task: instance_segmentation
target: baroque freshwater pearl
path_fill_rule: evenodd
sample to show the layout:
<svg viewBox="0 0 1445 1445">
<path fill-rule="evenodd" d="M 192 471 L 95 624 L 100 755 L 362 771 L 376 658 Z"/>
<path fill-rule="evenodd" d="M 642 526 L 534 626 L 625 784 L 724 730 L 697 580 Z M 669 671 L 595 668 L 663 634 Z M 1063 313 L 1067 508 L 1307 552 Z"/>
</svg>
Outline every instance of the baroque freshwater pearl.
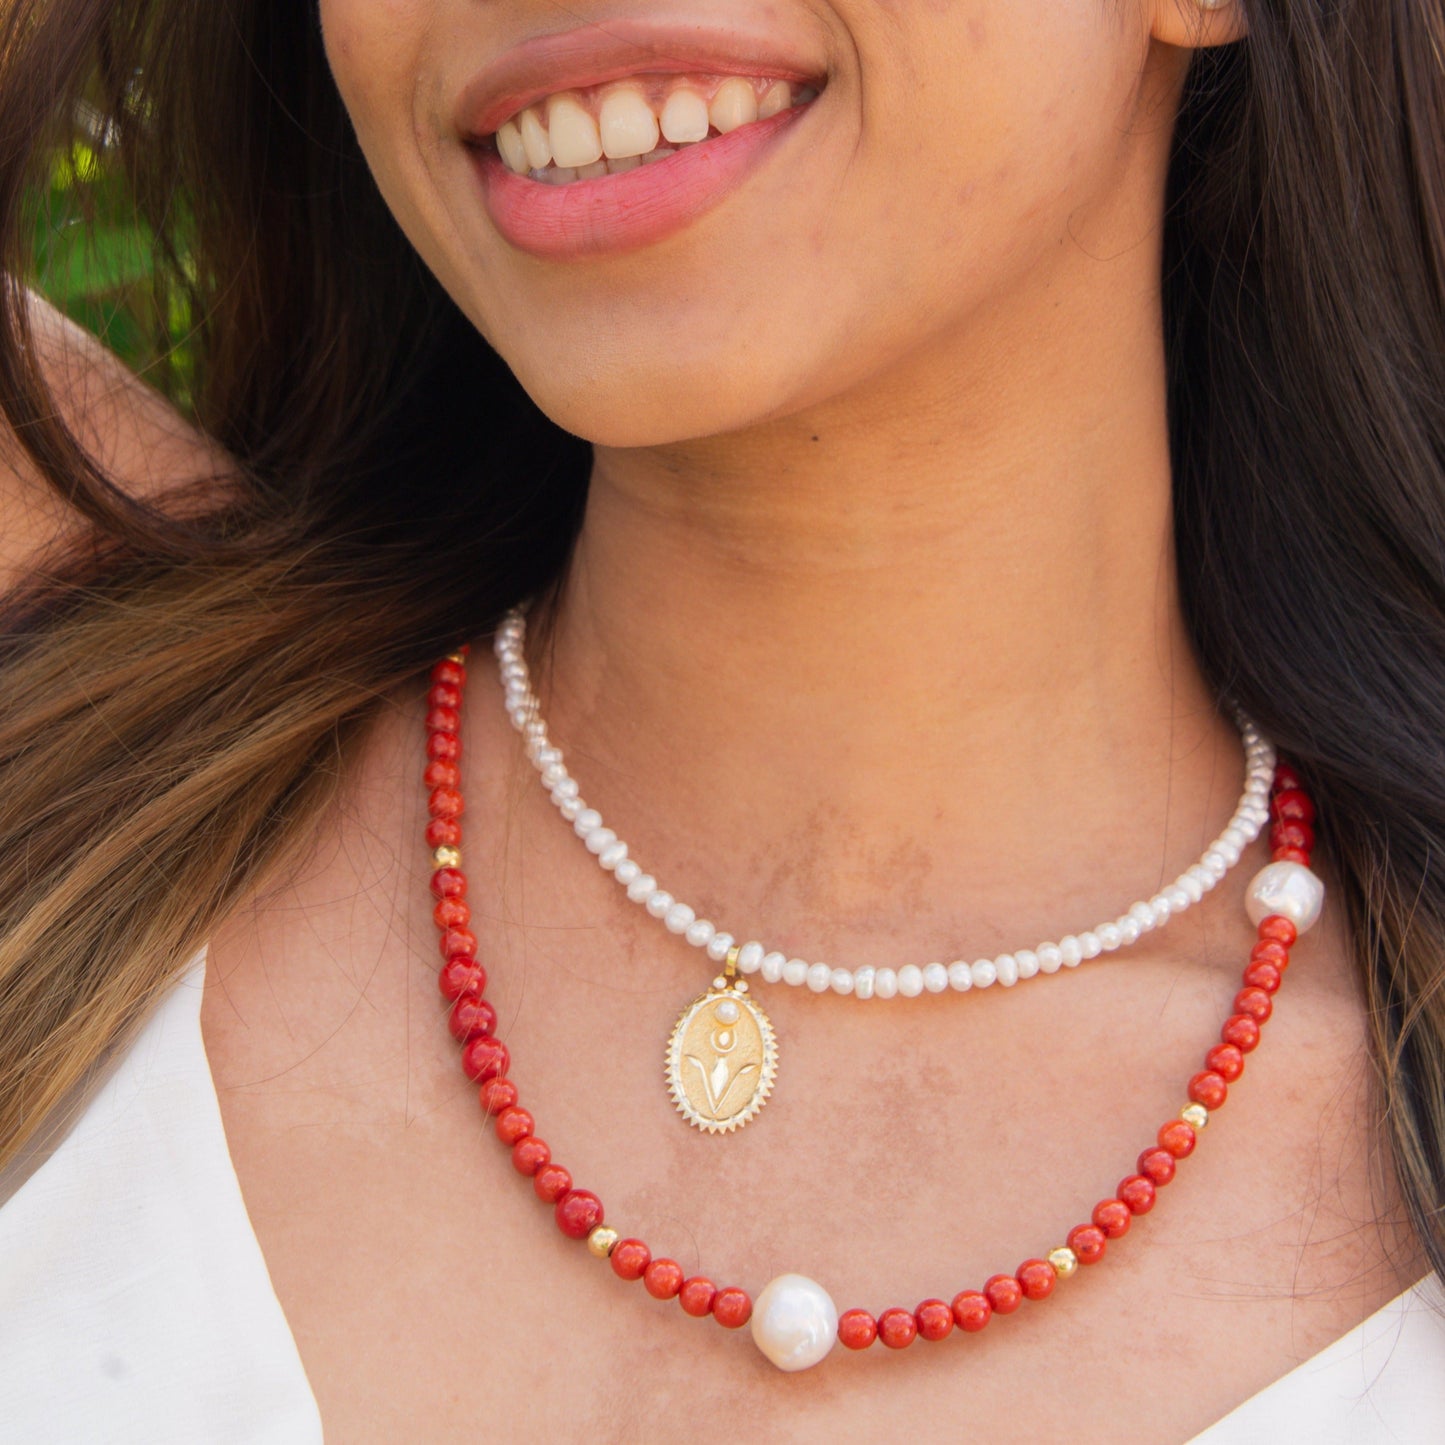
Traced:
<svg viewBox="0 0 1445 1445">
<path fill-rule="evenodd" d="M 1249 886 L 1246 901 L 1246 909 L 1251 922 L 1257 925 L 1267 916 L 1278 915 L 1289 918 L 1301 935 L 1318 921 L 1323 907 L 1324 887 L 1316 875 L 1302 864 L 1279 860 L 1268 865 L 1258 873 Z"/>
<path fill-rule="evenodd" d="M 837 1337 L 838 1313 L 835 1303 L 825 1290 L 813 1280 L 798 1274 L 787 1274 L 773 1279 L 756 1298 L 751 1321 L 753 1339 L 762 1353 L 780 1369 L 791 1372 L 808 1368 L 818 1363 L 830 1352 Z"/>
</svg>

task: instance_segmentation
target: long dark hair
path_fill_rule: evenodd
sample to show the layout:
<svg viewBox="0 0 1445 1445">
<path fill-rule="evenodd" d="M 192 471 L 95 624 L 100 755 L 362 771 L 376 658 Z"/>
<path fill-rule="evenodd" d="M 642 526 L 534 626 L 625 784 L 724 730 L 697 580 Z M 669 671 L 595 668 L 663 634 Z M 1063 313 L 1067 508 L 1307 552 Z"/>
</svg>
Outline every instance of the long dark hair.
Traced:
<svg viewBox="0 0 1445 1445">
<path fill-rule="evenodd" d="M 383 697 L 464 632 L 484 633 L 508 605 L 548 584 L 564 563 L 585 502 L 588 448 L 544 419 L 411 253 L 371 183 L 328 73 L 312 8 L 279 0 L 17 0 L 0 15 L 0 262 L 12 278 L 32 274 L 28 204 L 84 102 L 119 157 L 155 243 L 157 286 L 185 292 L 194 321 L 194 417 L 234 458 L 235 474 L 205 483 L 206 504 L 159 511 L 120 494 L 56 419 L 15 284 L 0 305 L 0 404 L 36 469 L 87 522 L 86 537 L 4 603 L 0 649 L 0 1163 L 25 1142 L 91 1060 L 136 1018 L 236 899 L 298 841 L 335 782 L 337 758 Z M 1395 1165 L 1419 1235 L 1438 1270 L 1445 1262 L 1445 879 L 1431 865 L 1445 835 L 1445 11 L 1425 0 L 1251 0 L 1249 40 L 1196 55 L 1187 83 L 1170 178 L 1164 283 L 1179 560 L 1187 612 L 1202 665 L 1297 761 L 1317 794 L 1352 928 Z"/>
</svg>

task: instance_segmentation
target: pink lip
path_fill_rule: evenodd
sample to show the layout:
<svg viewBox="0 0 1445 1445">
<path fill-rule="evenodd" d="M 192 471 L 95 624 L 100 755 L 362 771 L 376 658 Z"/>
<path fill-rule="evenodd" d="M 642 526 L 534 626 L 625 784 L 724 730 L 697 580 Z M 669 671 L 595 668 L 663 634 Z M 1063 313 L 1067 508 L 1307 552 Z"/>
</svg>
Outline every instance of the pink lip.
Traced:
<svg viewBox="0 0 1445 1445">
<path fill-rule="evenodd" d="M 636 74 L 678 73 L 737 74 L 794 80 L 821 89 L 826 67 L 820 60 L 810 64 L 799 58 L 797 45 L 789 46 L 770 33 L 702 25 L 681 25 L 618 17 L 607 22 L 527 39 L 496 58 L 466 85 L 456 109 L 458 131 L 471 141 L 493 135 L 502 123 L 526 106 L 564 89 L 579 89 Z"/>
<path fill-rule="evenodd" d="M 547 259 L 576 259 L 608 252 L 619 252 L 650 244 L 685 227 L 717 203 L 741 180 L 763 151 L 812 106 L 810 101 L 707 141 L 684 147 L 667 159 L 613 175 L 556 186 L 510 172 L 490 145 L 474 149 L 486 209 L 504 238 L 519 249 Z"/>
</svg>

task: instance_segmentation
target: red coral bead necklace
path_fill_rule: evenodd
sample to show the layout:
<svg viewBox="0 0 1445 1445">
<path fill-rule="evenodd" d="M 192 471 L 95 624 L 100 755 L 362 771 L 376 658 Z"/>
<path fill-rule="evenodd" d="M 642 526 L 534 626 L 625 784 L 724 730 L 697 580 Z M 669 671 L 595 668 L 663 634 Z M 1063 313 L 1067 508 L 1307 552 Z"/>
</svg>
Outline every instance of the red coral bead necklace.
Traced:
<svg viewBox="0 0 1445 1445">
<path fill-rule="evenodd" d="M 468 671 L 465 648 L 433 666 L 427 700 L 427 846 L 433 850 L 431 884 L 441 957 L 440 990 L 451 1003 L 449 1028 L 462 1046 L 461 1063 L 517 1172 L 530 1180 L 540 1202 L 551 1207 L 557 1227 L 603 1261 L 624 1281 L 639 1281 L 655 1300 L 676 1299 L 685 1313 L 735 1330 L 750 1324 L 754 1342 L 774 1364 L 789 1372 L 818 1364 L 838 1342 L 853 1351 L 880 1343 L 893 1350 L 984 1329 L 992 1319 L 1051 1296 L 1058 1285 L 1103 1260 L 1110 1244 L 1122 1240 L 1194 1151 L 1212 1113 L 1222 1107 L 1270 1017 L 1298 935 L 1318 921 L 1324 888 L 1308 866 L 1314 845 L 1315 810 L 1292 767 L 1275 767 L 1269 804 L 1273 860 L 1249 886 L 1246 907 L 1258 934 L 1220 1037 L 1186 1085 L 1187 1104 L 1164 1123 L 1110 1198 L 1100 1201 L 1060 1244 L 975 1287 L 876 1314 L 856 1307 L 839 1312 L 824 1287 L 800 1274 L 779 1275 L 752 1298 L 744 1289 L 686 1273 L 674 1259 L 654 1258 L 647 1244 L 606 1224 L 602 1201 L 554 1161 L 512 1079 L 510 1051 L 496 1035 L 497 1013 L 485 995 L 488 980 L 471 924 L 461 855 L 463 802 L 460 787 L 460 709 Z"/>
</svg>

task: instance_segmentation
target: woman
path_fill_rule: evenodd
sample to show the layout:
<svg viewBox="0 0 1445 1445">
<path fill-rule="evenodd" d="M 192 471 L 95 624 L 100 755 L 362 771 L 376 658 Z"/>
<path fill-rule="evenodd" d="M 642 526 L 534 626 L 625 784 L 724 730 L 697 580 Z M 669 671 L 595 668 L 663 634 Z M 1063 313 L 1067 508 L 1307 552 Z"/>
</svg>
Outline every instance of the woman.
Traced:
<svg viewBox="0 0 1445 1445">
<path fill-rule="evenodd" d="M 1445 1261 L 1445 889 L 1432 859 L 1445 837 L 1444 19 L 1428 0 L 1162 0 L 583 4 L 238 0 L 223 6 L 52 0 L 8 7 L 2 47 L 6 266 L 26 276 L 24 195 L 82 95 L 121 154 L 195 320 L 194 431 L 15 291 L 0 342 L 12 464 L 0 759 L 0 1116 L 13 1187 L 0 1221 L 8 1341 L 0 1402 L 37 1437 L 432 1439 L 543 1436 L 1060 1439 L 1440 1438 L 1445 1345 L 1424 1280 Z M 711 993 L 707 1039 L 668 1038 L 692 998 Z M 1236 707 L 1290 760 L 1261 829 L 1272 769 Z M 1272 848 L 1301 899 L 1260 908 Z M 1210 856 L 1248 773 L 1243 832 Z"/>
</svg>

